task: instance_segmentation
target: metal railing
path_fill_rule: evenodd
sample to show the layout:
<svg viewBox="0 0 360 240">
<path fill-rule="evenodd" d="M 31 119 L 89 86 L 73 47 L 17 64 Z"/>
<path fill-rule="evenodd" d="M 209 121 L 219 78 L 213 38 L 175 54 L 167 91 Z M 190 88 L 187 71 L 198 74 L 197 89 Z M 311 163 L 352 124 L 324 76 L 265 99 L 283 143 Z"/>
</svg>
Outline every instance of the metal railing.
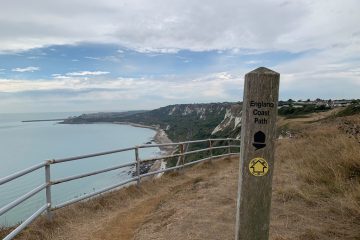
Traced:
<svg viewBox="0 0 360 240">
<path fill-rule="evenodd" d="M 0 186 L 44 167 L 45 177 L 45 183 L 37 187 L 0 208 L 0 216 L 7 212 L 38 193 L 45 189 L 46 193 L 46 204 L 44 205 L 18 226 L 8 235 L 3 239 L 8 240 L 12 239 L 39 216 L 46 212 L 48 220 L 52 221 L 52 211 L 62 208 L 69 205 L 92 197 L 117 188 L 135 181 L 139 185 L 142 178 L 182 168 L 204 161 L 239 154 L 239 152 L 232 152 L 232 148 L 236 148 L 240 149 L 240 140 L 231 138 L 221 138 L 217 139 L 211 139 L 190 141 L 175 143 L 141 145 L 133 147 L 104 152 L 59 159 L 48 160 L 43 163 L 38 164 L 0 179 Z M 52 204 L 51 186 L 103 173 L 131 166 L 135 166 L 136 171 L 131 178 L 88 194 L 64 202 L 54 206 Z M 51 165 L 71 161 L 118 153 L 127 151 L 134 151 L 135 161 L 87 173 L 76 175 L 54 180 L 51 179 Z M 164 160 L 171 158 L 178 158 L 174 166 L 141 174 L 140 167 L 142 163 L 153 162 L 157 160 Z M 173 147 L 172 153 L 168 155 L 144 159 L 140 159 L 139 149 L 150 148 L 156 148 L 159 147 Z M 186 162 L 186 157 L 192 154 L 207 152 L 211 156 Z M 190 151 L 187 151 L 189 144 L 208 144 L 206 147 Z M 214 150 L 222 149 L 226 152 L 219 155 L 214 155 Z"/>
</svg>

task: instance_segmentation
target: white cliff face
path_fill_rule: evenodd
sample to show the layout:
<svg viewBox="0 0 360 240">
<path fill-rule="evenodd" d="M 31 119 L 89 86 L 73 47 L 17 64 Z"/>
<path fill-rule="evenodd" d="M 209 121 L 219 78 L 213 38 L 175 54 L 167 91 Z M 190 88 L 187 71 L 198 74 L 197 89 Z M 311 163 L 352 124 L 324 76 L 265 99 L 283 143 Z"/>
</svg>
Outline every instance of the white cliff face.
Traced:
<svg viewBox="0 0 360 240">
<path fill-rule="evenodd" d="M 240 127 L 241 123 L 241 117 L 235 117 L 235 122 L 233 130 L 234 130 L 239 127 Z"/>
<path fill-rule="evenodd" d="M 211 134 L 213 135 L 226 129 L 227 128 L 231 128 L 231 130 L 234 130 L 241 126 L 241 114 L 237 110 L 232 108 L 227 108 L 225 113 L 224 118 L 214 129 Z"/>
<path fill-rule="evenodd" d="M 226 109 L 226 111 L 223 121 L 212 131 L 212 135 L 213 135 L 218 132 L 221 131 L 230 125 L 232 120 L 233 120 L 234 117 L 233 117 L 231 113 L 231 109 Z"/>
<path fill-rule="evenodd" d="M 182 114 L 183 115 L 185 116 L 190 114 L 194 111 L 188 106 L 186 106 L 186 107 Z"/>
<path fill-rule="evenodd" d="M 176 110 L 176 106 L 174 106 L 170 111 L 168 115 L 173 115 L 173 114 Z"/>
<path fill-rule="evenodd" d="M 206 118 L 206 114 L 204 113 L 206 113 L 206 109 L 202 107 L 201 108 L 197 108 L 196 111 L 197 115 L 201 115 L 198 117 L 203 120 L 207 119 Z"/>
<path fill-rule="evenodd" d="M 189 105 L 185 107 L 179 107 L 175 106 L 170 109 L 168 113 L 169 116 L 173 115 L 180 114 L 183 116 L 186 116 L 195 113 L 199 118 L 200 119 L 205 120 L 206 118 L 207 113 L 211 113 L 214 111 L 210 108 L 209 110 L 207 107 L 199 106 L 193 106 Z M 222 106 L 219 110 L 219 112 L 223 110 L 224 109 Z"/>
<path fill-rule="evenodd" d="M 164 113 L 163 109 L 160 109 L 157 114 L 161 115 L 164 114 L 166 115 L 162 127 L 166 131 L 177 131 L 176 128 L 179 124 L 181 125 L 185 123 L 190 124 L 189 120 L 194 120 L 200 125 L 204 124 L 204 126 L 207 130 L 210 130 L 211 135 L 215 135 L 219 137 L 236 137 L 240 131 L 241 121 L 241 104 L 235 103 L 236 104 L 226 103 L 211 103 L 209 104 L 181 104 L 169 106 L 165 107 L 166 111 Z M 189 134 L 197 134 L 197 132 L 193 133 L 193 131 Z M 209 135 L 209 132 L 205 133 Z"/>
</svg>

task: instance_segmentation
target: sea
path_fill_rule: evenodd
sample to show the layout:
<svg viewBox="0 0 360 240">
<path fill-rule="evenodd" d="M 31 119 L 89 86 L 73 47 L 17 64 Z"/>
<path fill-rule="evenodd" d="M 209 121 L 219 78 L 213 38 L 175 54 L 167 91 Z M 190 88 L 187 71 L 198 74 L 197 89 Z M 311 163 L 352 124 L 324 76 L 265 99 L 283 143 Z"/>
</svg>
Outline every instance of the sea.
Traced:
<svg viewBox="0 0 360 240">
<path fill-rule="evenodd" d="M 110 123 L 88 124 L 60 124 L 56 121 L 40 122 L 22 122 L 23 120 L 44 119 L 61 119 L 81 114 L 61 112 L 62 113 L 30 113 L 0 114 L 0 179 L 6 176 L 50 159 L 57 159 L 124 148 L 147 143 L 152 140 L 156 132 L 150 129 Z M 115 184 L 132 177 L 133 167 L 129 167 L 52 186 L 52 204 L 56 205 L 64 202 Z M 51 181 L 71 176 L 98 170 L 134 161 L 135 157 L 134 151 L 113 154 L 51 165 Z M 0 186 L 0 208 L 45 182 L 44 167 L 31 173 Z M 45 189 L 0 217 L 0 226 L 10 226 L 22 222 L 38 209 L 45 204 Z M 160 149 L 154 148 L 140 149 L 140 158 L 152 157 L 160 154 Z"/>
</svg>

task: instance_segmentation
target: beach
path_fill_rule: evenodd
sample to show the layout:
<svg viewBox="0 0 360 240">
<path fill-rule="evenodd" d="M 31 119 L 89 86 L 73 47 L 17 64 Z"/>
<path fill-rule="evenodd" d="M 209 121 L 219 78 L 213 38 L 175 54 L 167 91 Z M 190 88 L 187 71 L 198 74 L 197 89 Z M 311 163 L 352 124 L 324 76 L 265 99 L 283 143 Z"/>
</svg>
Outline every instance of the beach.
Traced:
<svg viewBox="0 0 360 240">
<path fill-rule="evenodd" d="M 162 144 L 173 143 L 164 130 L 158 126 L 152 126 L 127 122 L 113 122 L 114 124 L 129 125 L 135 127 L 144 128 L 148 128 L 156 131 L 156 133 L 153 138 L 153 142 L 157 144 Z M 155 160 L 154 162 L 145 164 L 142 169 L 141 168 L 142 173 L 151 172 L 161 170 L 166 168 L 166 161 L 163 160 L 165 159 Z M 177 150 L 176 145 L 171 145 L 169 146 L 159 146 L 160 152 L 161 150 L 160 156 L 164 156 L 171 155 Z M 160 177 L 164 174 L 160 173 L 153 176 L 157 178 Z M 146 165 L 149 164 L 149 166 Z"/>
</svg>

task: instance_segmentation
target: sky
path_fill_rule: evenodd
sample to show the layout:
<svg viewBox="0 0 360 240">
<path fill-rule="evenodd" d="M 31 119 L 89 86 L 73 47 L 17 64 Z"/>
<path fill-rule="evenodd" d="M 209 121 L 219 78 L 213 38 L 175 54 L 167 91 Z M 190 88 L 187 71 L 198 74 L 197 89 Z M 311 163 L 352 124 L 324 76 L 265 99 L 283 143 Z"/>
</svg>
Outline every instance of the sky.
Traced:
<svg viewBox="0 0 360 240">
<path fill-rule="evenodd" d="M 202 0 L 187 1 L 183 0 L 65 0 L 59 1 L 37 0 L 1 0 L 0 7 L 0 113 L 16 112 L 119 111 L 139 109 L 152 109 L 170 104 L 237 101 L 242 101 L 244 74 L 258 67 L 264 66 L 280 73 L 280 99 L 341 99 L 360 98 L 360 1 L 356 0 L 261 0 Z"/>
</svg>

